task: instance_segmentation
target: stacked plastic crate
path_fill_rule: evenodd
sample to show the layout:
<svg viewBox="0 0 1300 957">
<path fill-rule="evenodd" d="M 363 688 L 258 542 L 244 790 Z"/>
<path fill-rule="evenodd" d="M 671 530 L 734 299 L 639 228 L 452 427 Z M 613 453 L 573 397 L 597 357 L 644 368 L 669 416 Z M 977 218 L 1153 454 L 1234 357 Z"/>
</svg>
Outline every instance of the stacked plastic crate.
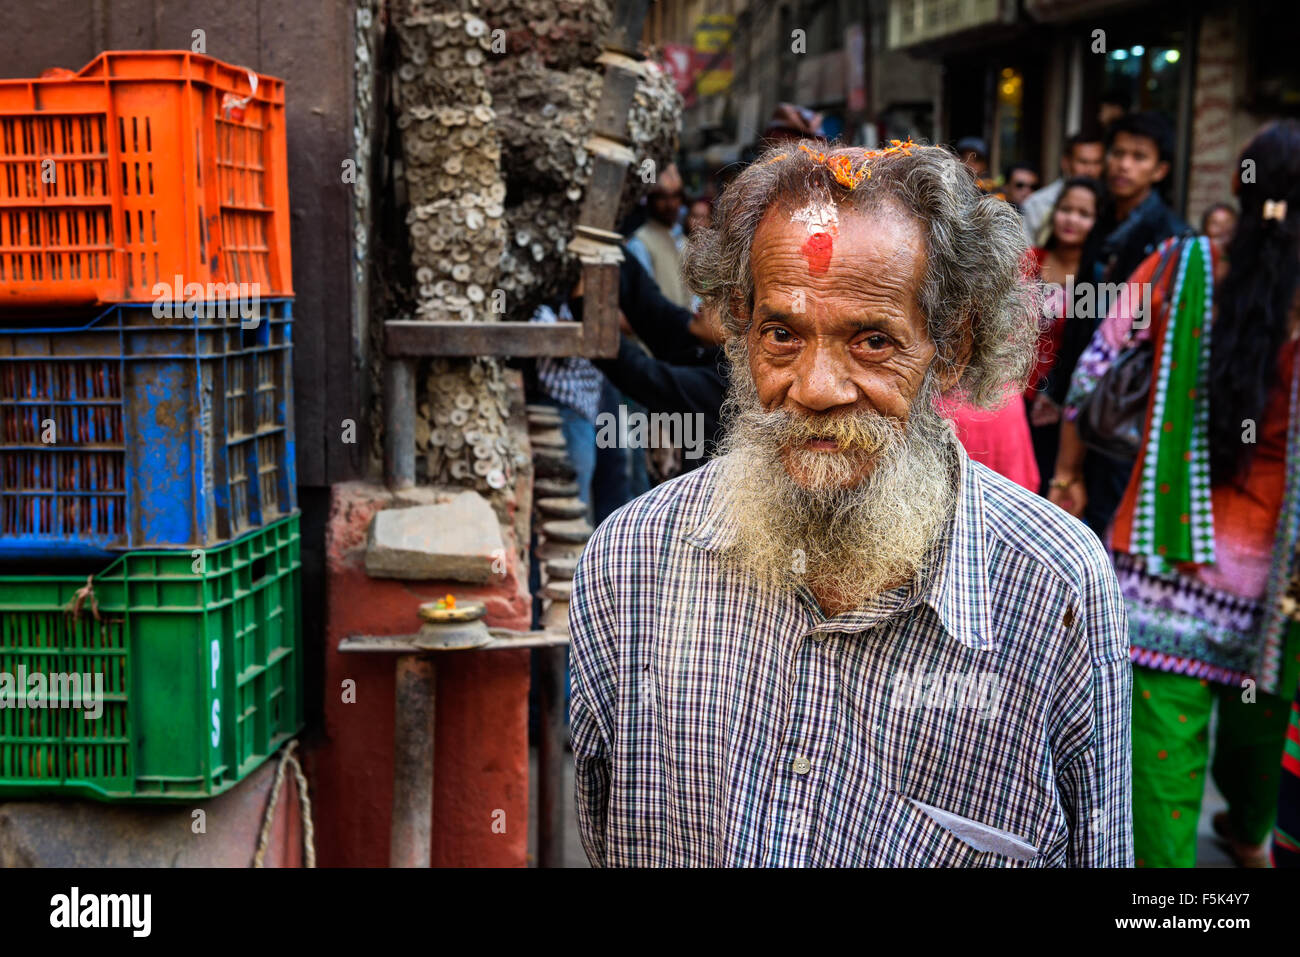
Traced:
<svg viewBox="0 0 1300 957">
<path fill-rule="evenodd" d="M 248 774 L 301 726 L 300 558 L 295 484 L 292 379 L 292 302 L 283 82 L 186 51 L 105 52 L 79 72 L 49 71 L 39 79 L 0 82 L 0 667 L 0 794 L 77 793 L 108 799 L 191 799 L 220 793 Z M 56 707 L 55 675 L 66 695 L 72 676 L 103 676 L 98 708 Z"/>
</svg>

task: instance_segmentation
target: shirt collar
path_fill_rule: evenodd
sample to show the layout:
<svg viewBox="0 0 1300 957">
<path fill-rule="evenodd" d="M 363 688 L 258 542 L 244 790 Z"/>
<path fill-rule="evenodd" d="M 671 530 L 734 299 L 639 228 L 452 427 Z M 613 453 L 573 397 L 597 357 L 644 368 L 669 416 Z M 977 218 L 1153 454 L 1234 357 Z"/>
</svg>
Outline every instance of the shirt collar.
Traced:
<svg viewBox="0 0 1300 957">
<path fill-rule="evenodd" d="M 954 438 L 955 455 L 958 463 L 958 492 L 953 515 L 943 538 L 936 545 L 927 584 L 916 582 L 888 594 L 883 611 L 887 616 L 924 602 L 932 608 L 949 636 L 976 651 L 996 651 L 998 645 L 993 631 L 989 589 L 987 530 L 984 520 L 983 482 L 964 449 Z M 682 535 L 687 542 L 706 551 L 718 551 L 735 540 L 736 522 L 724 512 L 717 482 L 722 470 L 712 468 L 702 521 Z M 830 618 L 825 624 L 828 630 L 860 631 L 882 619 L 882 608 L 874 602 Z"/>
<path fill-rule="evenodd" d="M 932 607 L 951 636 L 974 651 L 996 651 L 998 646 L 993 628 L 989 588 L 988 545 L 988 530 L 984 520 L 983 481 L 960 442 L 954 441 L 959 467 L 958 495 L 947 535 L 939 544 L 935 572 L 924 600 Z"/>
</svg>

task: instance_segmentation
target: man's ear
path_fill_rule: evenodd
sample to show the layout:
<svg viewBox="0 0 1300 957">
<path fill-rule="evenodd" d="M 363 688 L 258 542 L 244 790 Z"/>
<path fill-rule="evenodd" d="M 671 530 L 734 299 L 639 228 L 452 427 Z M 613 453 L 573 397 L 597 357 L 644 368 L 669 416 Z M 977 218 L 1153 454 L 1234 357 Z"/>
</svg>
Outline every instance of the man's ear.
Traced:
<svg viewBox="0 0 1300 957">
<path fill-rule="evenodd" d="M 954 353 L 940 374 L 940 384 L 942 392 L 947 392 L 955 387 L 960 380 L 968 365 L 973 351 L 973 328 L 974 316 L 967 319 L 962 325 L 960 335 Z"/>
<path fill-rule="evenodd" d="M 1153 184 L 1163 181 L 1169 172 L 1170 166 L 1169 161 L 1160 161 L 1157 166 L 1155 174 L 1152 179 Z"/>
</svg>

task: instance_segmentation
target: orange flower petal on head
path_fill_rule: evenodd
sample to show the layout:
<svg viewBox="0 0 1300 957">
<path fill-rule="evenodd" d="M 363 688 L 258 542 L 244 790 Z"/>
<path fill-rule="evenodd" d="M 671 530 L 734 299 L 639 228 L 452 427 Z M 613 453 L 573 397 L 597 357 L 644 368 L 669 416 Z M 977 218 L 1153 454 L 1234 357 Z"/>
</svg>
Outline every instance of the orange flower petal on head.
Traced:
<svg viewBox="0 0 1300 957">
<path fill-rule="evenodd" d="M 842 185 L 851 188 L 856 185 L 852 175 L 851 163 L 847 156 L 841 154 L 831 158 L 827 164 L 837 181 Z"/>
<path fill-rule="evenodd" d="M 805 144 L 800 144 L 800 149 L 813 157 L 814 161 L 820 164 L 824 164 L 826 160 L 826 154 L 813 151 Z"/>
<path fill-rule="evenodd" d="M 827 167 L 838 183 L 849 189 L 855 189 L 863 180 L 872 178 L 870 163 L 872 159 L 901 152 L 911 156 L 911 149 L 919 147 L 910 137 L 905 141 L 893 139 L 890 146 L 874 150 L 861 150 L 862 162 L 855 171 L 852 160 L 846 153 L 829 156 L 823 152 L 818 152 L 803 144 L 799 144 L 799 149 L 808 154 L 814 162 Z M 785 153 L 769 162 L 785 158 Z"/>
</svg>

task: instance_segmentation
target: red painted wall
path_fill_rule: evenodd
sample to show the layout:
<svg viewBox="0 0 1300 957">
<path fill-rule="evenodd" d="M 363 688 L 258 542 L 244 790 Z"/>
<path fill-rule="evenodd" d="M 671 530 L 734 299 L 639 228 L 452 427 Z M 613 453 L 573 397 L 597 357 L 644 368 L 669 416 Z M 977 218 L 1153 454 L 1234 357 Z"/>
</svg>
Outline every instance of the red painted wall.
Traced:
<svg viewBox="0 0 1300 957">
<path fill-rule="evenodd" d="M 394 712 L 394 658 L 390 655 L 339 654 L 339 639 L 358 634 L 411 634 L 419 629 L 417 605 L 449 593 L 486 602 L 488 625 L 525 630 L 530 626 L 530 603 L 512 529 L 502 526 L 509 566 L 505 579 L 486 586 L 370 578 L 363 567 L 366 536 L 372 514 L 392 504 L 393 496 L 383 488 L 363 483 L 334 485 L 326 543 L 328 612 L 325 657 L 324 735 L 306 755 L 314 808 L 318 866 L 387 866 L 389 856 Z M 451 651 L 438 658 L 432 864 L 436 867 L 526 867 L 528 791 L 527 705 L 530 675 L 529 651 Z M 355 704 L 342 703 L 343 681 L 356 680 Z M 504 811 L 505 833 L 494 833 L 494 812 Z"/>
</svg>

